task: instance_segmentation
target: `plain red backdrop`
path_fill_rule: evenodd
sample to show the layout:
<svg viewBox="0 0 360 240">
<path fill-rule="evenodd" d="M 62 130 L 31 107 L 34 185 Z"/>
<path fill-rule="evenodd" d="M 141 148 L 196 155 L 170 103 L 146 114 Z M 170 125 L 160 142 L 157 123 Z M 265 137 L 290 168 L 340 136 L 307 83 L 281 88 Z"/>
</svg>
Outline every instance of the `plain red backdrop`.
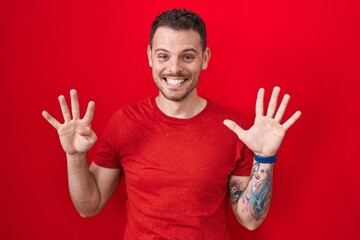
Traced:
<svg viewBox="0 0 360 240">
<path fill-rule="evenodd" d="M 121 239 L 124 230 L 126 198 L 123 181 L 108 205 L 98 216 L 87 219 L 80 218 L 72 205 L 67 188 L 66 162 L 55 131 L 41 116 L 41 111 L 45 109 L 61 119 L 57 96 L 68 93 L 72 87 L 78 90 L 83 111 L 89 99 L 97 102 L 93 127 L 100 137 L 109 118 L 120 106 L 157 94 L 148 65 L 146 54 L 150 26 L 153 18 L 166 9 L 185 7 L 198 12 L 208 25 L 208 44 L 212 51 L 212 58 L 208 68 L 201 77 L 199 91 L 201 95 L 243 111 L 249 119 L 253 119 L 256 93 L 259 87 L 266 87 L 267 98 L 273 86 L 278 85 L 292 97 L 287 113 L 287 117 L 299 108 L 304 116 L 288 131 L 275 168 L 273 200 L 267 219 L 257 231 L 250 232 L 241 227 L 230 214 L 229 219 L 233 239 L 360 239 L 359 220 L 359 148 L 359 104 L 356 83 L 360 76 L 360 21 L 358 0 L 296 1 L 202 1 L 198 0 L 178 1 L 161 0 L 143 1 L 51 1 L 43 0 L 21 1 L 0 1 L 0 105 L 1 110 L 0 170 L 0 239 Z"/>
</svg>

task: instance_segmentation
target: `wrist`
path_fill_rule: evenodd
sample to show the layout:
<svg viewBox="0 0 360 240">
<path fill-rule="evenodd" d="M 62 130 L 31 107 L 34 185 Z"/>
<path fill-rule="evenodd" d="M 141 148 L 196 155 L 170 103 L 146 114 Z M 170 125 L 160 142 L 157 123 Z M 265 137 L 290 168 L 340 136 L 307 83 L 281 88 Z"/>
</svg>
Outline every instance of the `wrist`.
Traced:
<svg viewBox="0 0 360 240">
<path fill-rule="evenodd" d="M 258 155 L 254 153 L 254 160 L 259 163 L 267 164 L 271 164 L 275 162 L 276 162 L 277 158 L 276 155 L 272 156 L 268 157 L 270 156 L 264 156 Z"/>
<path fill-rule="evenodd" d="M 68 160 L 75 161 L 81 161 L 85 159 L 86 161 L 87 159 L 87 154 L 86 152 L 82 152 L 80 153 L 76 153 L 72 154 L 66 153 L 66 156 Z"/>
</svg>

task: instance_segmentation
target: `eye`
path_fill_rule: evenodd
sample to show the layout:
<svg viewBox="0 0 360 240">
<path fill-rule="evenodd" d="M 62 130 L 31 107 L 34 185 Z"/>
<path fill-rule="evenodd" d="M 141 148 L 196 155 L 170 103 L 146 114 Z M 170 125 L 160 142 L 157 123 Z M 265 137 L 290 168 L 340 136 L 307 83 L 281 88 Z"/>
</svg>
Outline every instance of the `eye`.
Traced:
<svg viewBox="0 0 360 240">
<path fill-rule="evenodd" d="M 183 59 L 185 59 L 183 60 L 190 62 L 188 61 L 193 61 L 194 60 L 194 56 L 190 55 L 184 55 Z"/>
<path fill-rule="evenodd" d="M 165 54 L 159 54 L 158 57 L 158 59 L 163 60 L 167 60 L 168 58 L 169 57 Z"/>
</svg>

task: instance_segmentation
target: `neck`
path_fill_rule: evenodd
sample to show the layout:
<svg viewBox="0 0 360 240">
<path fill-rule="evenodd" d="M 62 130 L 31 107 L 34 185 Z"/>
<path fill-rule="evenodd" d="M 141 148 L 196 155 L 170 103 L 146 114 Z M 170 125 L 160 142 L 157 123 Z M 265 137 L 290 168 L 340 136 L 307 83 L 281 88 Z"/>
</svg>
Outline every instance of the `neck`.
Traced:
<svg viewBox="0 0 360 240">
<path fill-rule="evenodd" d="M 207 102 L 204 98 L 199 97 L 196 92 L 194 94 L 190 94 L 184 99 L 180 101 L 173 101 L 166 98 L 160 93 L 156 100 L 157 105 L 162 112 L 166 115 L 172 117 L 182 119 L 188 119 L 193 117 L 200 113 L 206 106 Z"/>
</svg>

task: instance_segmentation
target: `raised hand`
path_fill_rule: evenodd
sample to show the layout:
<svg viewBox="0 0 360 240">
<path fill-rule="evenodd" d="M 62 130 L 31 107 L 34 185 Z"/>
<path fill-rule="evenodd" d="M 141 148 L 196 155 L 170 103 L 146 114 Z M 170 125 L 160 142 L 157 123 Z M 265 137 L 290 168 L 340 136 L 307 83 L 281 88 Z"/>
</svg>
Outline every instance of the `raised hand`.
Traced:
<svg viewBox="0 0 360 240">
<path fill-rule="evenodd" d="M 67 154 L 72 155 L 79 153 L 84 153 L 88 152 L 95 143 L 97 139 L 95 132 L 91 128 L 91 123 L 94 115 L 95 103 L 91 101 L 89 102 L 85 116 L 80 120 L 80 112 L 78 98 L 76 90 L 70 90 L 71 101 L 72 117 L 67 104 L 64 96 L 59 96 L 59 102 L 61 107 L 62 113 L 64 119 L 64 123 L 62 124 L 54 118 L 46 111 L 42 112 L 43 117 L 57 130 L 60 140 L 62 146 L 64 150 Z"/>
<path fill-rule="evenodd" d="M 259 89 L 256 102 L 256 115 L 254 124 L 250 129 L 246 130 L 242 129 L 241 127 L 231 120 L 225 120 L 224 124 L 229 128 L 236 133 L 240 140 L 245 144 L 257 155 L 268 157 L 275 155 L 279 148 L 285 135 L 285 133 L 288 129 L 301 115 L 300 111 L 295 112 L 286 122 L 282 124 L 280 123 L 285 111 L 290 98 L 289 94 L 285 94 L 277 111 L 276 112 L 277 101 L 280 91 L 280 87 L 275 87 L 273 90 L 266 115 L 264 115 L 264 88 Z"/>
</svg>

